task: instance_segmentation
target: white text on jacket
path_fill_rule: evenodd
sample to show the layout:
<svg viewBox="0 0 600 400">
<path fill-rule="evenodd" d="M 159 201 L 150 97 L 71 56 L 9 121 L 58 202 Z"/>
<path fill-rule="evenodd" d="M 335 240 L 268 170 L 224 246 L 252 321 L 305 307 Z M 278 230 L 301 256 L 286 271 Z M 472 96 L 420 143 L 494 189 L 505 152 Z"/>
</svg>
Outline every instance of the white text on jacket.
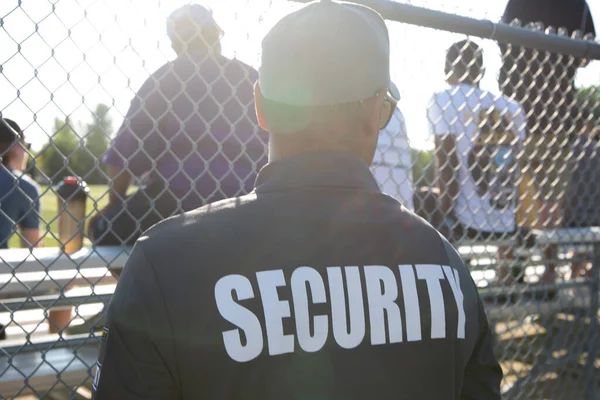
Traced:
<svg viewBox="0 0 600 400">
<path fill-rule="evenodd" d="M 226 353 L 236 362 L 246 362 L 258 357 L 266 346 L 269 356 L 294 352 L 296 342 L 304 352 L 315 352 L 320 350 L 331 335 L 339 347 L 350 349 L 357 347 L 369 333 L 371 345 L 420 341 L 425 338 L 442 339 L 446 338 L 447 306 L 441 285 L 448 285 L 456 307 L 456 321 L 449 326 L 457 326 L 456 339 L 465 339 L 466 319 L 458 271 L 449 266 L 425 264 L 398 265 L 396 272 L 390 267 L 377 265 L 364 266 L 328 267 L 319 271 L 311 267 L 303 266 L 294 269 L 288 283 L 283 270 L 257 271 L 255 285 L 260 293 L 255 294 L 251 280 L 244 275 L 227 275 L 217 281 L 214 290 L 216 304 L 221 316 L 235 327 L 222 333 Z M 256 297 L 261 300 L 263 313 L 259 315 L 241 304 Z M 284 322 L 288 319 L 292 319 L 296 336 L 284 333 Z M 317 305 L 326 306 L 330 312 L 315 314 L 309 311 Z M 283 299 L 280 293 L 287 290 L 291 293 L 290 300 Z M 428 304 L 429 310 L 421 310 L 424 304 Z M 422 322 L 431 329 L 422 330 Z M 423 296 L 427 296 L 428 301 L 423 301 Z M 419 280 L 426 283 L 418 285 Z"/>
</svg>

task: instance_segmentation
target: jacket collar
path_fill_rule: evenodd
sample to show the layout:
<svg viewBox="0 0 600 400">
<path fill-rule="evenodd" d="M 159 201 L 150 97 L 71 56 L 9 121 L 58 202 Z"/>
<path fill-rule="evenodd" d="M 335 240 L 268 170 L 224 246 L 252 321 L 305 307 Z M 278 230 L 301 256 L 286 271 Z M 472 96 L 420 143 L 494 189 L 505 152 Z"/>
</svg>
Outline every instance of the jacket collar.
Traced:
<svg viewBox="0 0 600 400">
<path fill-rule="evenodd" d="M 300 155 L 276 161 L 268 164 L 259 173 L 256 181 L 255 192 L 260 193 L 283 191 L 311 187 L 323 187 L 347 189 L 356 189 L 365 191 L 382 193 L 367 164 L 360 158 L 350 153 L 340 152 L 319 152 Z"/>
</svg>

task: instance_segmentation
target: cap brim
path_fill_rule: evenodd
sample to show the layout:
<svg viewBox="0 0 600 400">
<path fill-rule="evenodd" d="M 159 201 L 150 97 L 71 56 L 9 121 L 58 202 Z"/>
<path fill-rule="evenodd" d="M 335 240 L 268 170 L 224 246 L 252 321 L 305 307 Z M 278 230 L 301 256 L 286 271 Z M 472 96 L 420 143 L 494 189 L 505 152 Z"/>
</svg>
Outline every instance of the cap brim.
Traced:
<svg viewBox="0 0 600 400">
<path fill-rule="evenodd" d="M 388 92 L 392 98 L 393 97 L 395 100 L 399 101 L 401 96 L 400 95 L 399 89 L 397 87 L 391 80 L 390 82 Z"/>
</svg>

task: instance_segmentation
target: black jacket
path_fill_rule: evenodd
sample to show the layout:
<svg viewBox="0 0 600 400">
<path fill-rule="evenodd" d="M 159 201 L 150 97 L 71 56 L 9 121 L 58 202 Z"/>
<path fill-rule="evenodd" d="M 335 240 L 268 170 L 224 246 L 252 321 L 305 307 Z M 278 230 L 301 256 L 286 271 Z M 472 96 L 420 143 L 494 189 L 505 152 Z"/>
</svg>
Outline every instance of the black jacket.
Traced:
<svg viewBox="0 0 600 400">
<path fill-rule="evenodd" d="M 240 399 L 248 400 L 313 399 L 432 399 L 498 400 L 502 373 L 492 350 L 492 337 L 474 281 L 454 249 L 429 225 L 380 191 L 365 162 L 345 153 L 320 153 L 273 162 L 261 170 L 253 194 L 219 202 L 158 224 L 139 240 L 123 272 L 109 309 L 95 386 L 95 399 Z"/>
</svg>

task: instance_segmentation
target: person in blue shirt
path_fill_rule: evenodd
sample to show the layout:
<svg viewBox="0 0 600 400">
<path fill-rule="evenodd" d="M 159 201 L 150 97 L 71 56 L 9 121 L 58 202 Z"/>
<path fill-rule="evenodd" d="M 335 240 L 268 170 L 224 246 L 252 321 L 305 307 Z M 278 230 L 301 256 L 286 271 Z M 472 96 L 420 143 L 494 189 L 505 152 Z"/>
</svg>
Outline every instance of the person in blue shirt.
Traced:
<svg viewBox="0 0 600 400">
<path fill-rule="evenodd" d="M 259 128 L 254 109 L 253 86 L 258 77 L 257 71 L 242 62 L 222 56 L 220 40 L 223 32 L 214 19 L 210 10 L 198 4 L 184 6 L 173 12 L 167 21 L 167 31 L 177 58 L 158 69 L 142 86 L 132 101 L 127 115 L 103 161 L 107 164 L 111 187 L 108 206 L 90 220 L 90 233 L 96 244 L 113 244 L 133 243 L 142 232 L 162 219 L 226 198 L 245 194 L 251 191 L 258 171 L 267 161 L 267 148 L 268 134 Z M 147 184 L 135 193 L 127 197 L 133 177 L 147 177 Z"/>
<path fill-rule="evenodd" d="M 0 155 L 2 162 L 0 169 L 0 249 L 8 249 L 8 241 L 18 228 L 22 247 L 39 247 L 43 245 L 40 228 L 40 198 L 38 185 L 24 172 L 26 167 L 29 145 L 25 141 L 23 132 L 14 121 L 7 119 L 0 119 Z"/>
</svg>

